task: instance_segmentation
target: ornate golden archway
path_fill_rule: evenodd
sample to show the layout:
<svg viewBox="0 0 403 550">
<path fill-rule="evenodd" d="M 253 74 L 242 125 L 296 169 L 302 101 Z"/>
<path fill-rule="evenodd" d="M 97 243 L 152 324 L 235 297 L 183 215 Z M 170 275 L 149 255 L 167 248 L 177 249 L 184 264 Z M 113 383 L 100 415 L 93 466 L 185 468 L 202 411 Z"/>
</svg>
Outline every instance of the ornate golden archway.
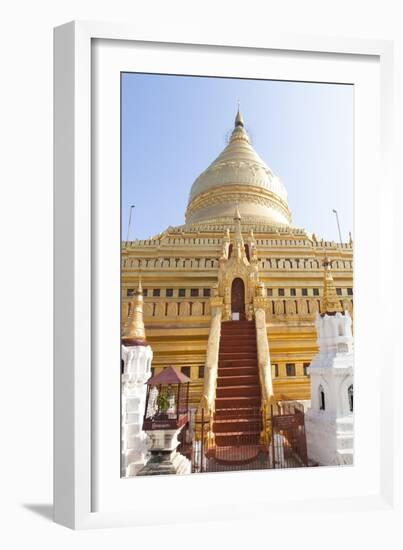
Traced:
<svg viewBox="0 0 403 550">
<path fill-rule="evenodd" d="M 222 254 L 220 260 L 220 266 L 218 276 L 218 295 L 223 298 L 223 321 L 232 319 L 232 313 L 240 313 L 240 318 L 250 320 L 252 319 L 254 310 L 253 303 L 256 292 L 256 287 L 259 282 L 258 265 L 256 250 L 256 242 L 251 231 L 247 243 L 250 257 L 250 261 L 247 256 L 241 230 L 241 218 L 237 209 L 234 217 L 235 227 L 235 231 L 232 239 L 228 230 L 224 236 Z M 240 281 L 235 284 L 235 293 L 233 293 L 233 285 L 236 280 Z M 233 306 L 233 299 L 237 303 Z"/>
<path fill-rule="evenodd" d="M 243 279 L 239 277 L 235 277 L 232 282 L 231 287 L 231 314 L 239 314 L 239 320 L 245 320 L 245 285 Z"/>
</svg>

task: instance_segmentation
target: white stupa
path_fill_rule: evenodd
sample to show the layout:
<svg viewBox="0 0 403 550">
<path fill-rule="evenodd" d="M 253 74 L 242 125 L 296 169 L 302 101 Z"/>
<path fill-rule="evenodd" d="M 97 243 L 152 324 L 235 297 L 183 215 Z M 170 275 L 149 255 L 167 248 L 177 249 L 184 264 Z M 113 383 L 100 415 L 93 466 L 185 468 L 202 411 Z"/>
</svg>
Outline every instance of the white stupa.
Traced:
<svg viewBox="0 0 403 550">
<path fill-rule="evenodd" d="M 324 263 L 325 270 L 324 281 L 324 295 L 322 313 L 317 315 L 316 324 L 319 352 L 314 358 L 309 368 L 311 387 L 311 406 L 306 415 L 306 428 L 308 456 L 309 460 L 320 465 L 330 465 L 353 464 L 353 348 L 352 321 L 348 311 L 343 311 L 337 295 L 330 267 L 330 263 L 327 258 Z"/>
</svg>

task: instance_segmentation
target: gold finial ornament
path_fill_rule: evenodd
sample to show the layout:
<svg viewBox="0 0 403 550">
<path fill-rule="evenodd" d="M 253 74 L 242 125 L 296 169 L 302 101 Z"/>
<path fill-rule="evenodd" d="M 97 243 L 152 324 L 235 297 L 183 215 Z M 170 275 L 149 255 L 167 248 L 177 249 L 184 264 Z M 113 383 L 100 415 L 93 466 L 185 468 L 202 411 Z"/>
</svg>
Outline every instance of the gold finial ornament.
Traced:
<svg viewBox="0 0 403 550">
<path fill-rule="evenodd" d="M 141 277 L 139 277 L 138 287 L 134 293 L 134 299 L 132 302 L 132 309 L 126 324 L 123 330 L 122 343 L 127 346 L 143 345 L 147 345 L 146 340 L 144 323 L 143 318 L 143 294 L 141 281 Z"/>
<path fill-rule="evenodd" d="M 240 127 L 238 126 L 244 127 L 244 121 L 242 115 L 240 111 L 240 105 L 238 101 L 238 107 L 237 114 L 235 120 L 235 127 Z"/>
<path fill-rule="evenodd" d="M 326 256 L 323 263 L 324 269 L 324 290 L 322 306 L 322 315 L 327 314 L 332 314 L 343 311 L 341 306 L 340 301 L 337 296 L 336 290 L 331 270 L 331 263 L 328 257 Z"/>
<path fill-rule="evenodd" d="M 238 204 L 237 203 L 236 209 L 234 215 L 234 221 L 238 221 L 240 222 L 242 218 L 241 217 L 239 210 Z"/>
<path fill-rule="evenodd" d="M 246 258 L 243 236 L 242 237 L 241 218 L 242 220 L 239 209 L 237 204 L 234 215 L 235 227 L 235 233 L 233 239 L 233 243 L 234 257 L 239 259 Z"/>
</svg>

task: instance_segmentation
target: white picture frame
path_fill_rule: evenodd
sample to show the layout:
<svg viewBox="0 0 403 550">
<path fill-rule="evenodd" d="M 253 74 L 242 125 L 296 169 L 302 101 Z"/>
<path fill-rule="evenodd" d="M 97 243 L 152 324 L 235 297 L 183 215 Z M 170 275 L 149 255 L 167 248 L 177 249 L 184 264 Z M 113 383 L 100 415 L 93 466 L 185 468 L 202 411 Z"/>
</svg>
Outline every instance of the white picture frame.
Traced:
<svg viewBox="0 0 403 550">
<path fill-rule="evenodd" d="M 393 493 L 393 401 L 387 387 L 393 378 L 393 354 L 388 345 L 388 332 L 385 326 L 371 327 L 371 304 L 364 302 L 365 291 L 372 288 L 372 297 L 382 311 L 390 307 L 379 289 L 390 284 L 391 273 L 375 267 L 368 276 L 368 250 L 362 237 L 367 234 L 373 244 L 370 252 L 375 263 L 394 255 L 390 212 L 393 208 L 393 182 L 391 169 L 392 111 L 392 43 L 387 41 L 270 34 L 266 37 L 221 39 L 205 32 L 200 41 L 186 35 L 186 29 L 179 35 L 151 36 L 129 25 L 83 22 L 72 22 L 55 29 L 54 47 L 55 129 L 55 251 L 54 492 L 55 521 L 72 528 L 84 528 L 178 522 L 176 497 L 187 503 L 180 515 L 181 521 L 191 521 L 196 513 L 199 520 L 248 518 L 286 509 L 291 513 L 299 511 L 306 487 L 310 487 L 309 505 L 312 510 L 334 510 L 344 505 L 352 510 L 382 510 L 393 507 Z M 372 419 L 374 450 L 366 465 L 359 459 L 353 468 L 308 469 L 303 472 L 291 471 L 255 472 L 122 480 L 114 467 L 120 446 L 108 453 L 120 439 L 116 391 L 121 381 L 110 384 L 110 378 L 99 375 L 98 362 L 113 356 L 113 349 L 99 352 L 100 334 L 107 330 L 120 332 L 120 326 L 104 324 L 105 311 L 113 311 L 120 299 L 119 295 L 105 301 L 103 290 L 107 282 L 97 277 L 106 259 L 115 258 L 121 244 L 114 239 L 120 231 L 116 208 L 119 201 L 119 183 L 105 195 L 97 191 L 97 179 L 104 177 L 94 157 L 94 150 L 107 144 L 102 142 L 105 127 L 97 121 L 97 110 L 109 93 L 114 94 L 113 86 L 94 102 L 97 83 L 96 66 L 101 60 L 109 70 L 127 70 L 127 63 L 138 63 L 141 56 L 132 53 L 125 60 L 122 52 L 137 46 L 154 53 L 141 59 L 142 71 L 149 62 L 149 73 L 162 61 L 168 74 L 176 63 L 205 63 L 203 56 L 208 53 L 210 64 L 224 55 L 256 56 L 249 71 L 259 70 L 257 59 L 269 55 L 281 78 L 281 61 L 294 56 L 294 68 L 302 58 L 317 64 L 317 71 L 329 75 L 348 70 L 354 83 L 360 82 L 369 91 L 372 77 L 379 83 L 369 101 L 379 102 L 379 116 L 370 121 L 364 116 L 369 106 L 359 100 L 356 106 L 361 117 L 358 127 L 360 134 L 356 140 L 356 199 L 362 199 L 365 181 L 370 192 L 366 204 L 379 206 L 379 221 L 358 206 L 355 259 L 355 283 L 361 288 L 356 297 L 357 388 L 363 411 L 371 411 L 371 400 L 376 399 Z M 150 497 L 156 490 L 156 481 L 174 496 L 172 507 L 168 509 Z M 115 209 L 111 219 L 117 222 L 116 229 L 106 232 L 100 223 L 106 207 Z M 113 181 L 119 144 L 114 142 L 107 170 Z M 357 431 L 357 446 L 364 454 L 369 448 L 370 439 Z M 95 49 L 103 40 L 113 45 L 114 53 L 104 55 Z M 198 491 L 197 505 L 188 503 L 190 491 Z M 384 191 L 380 194 L 375 185 L 381 173 Z M 364 363 L 372 374 L 369 380 L 361 375 Z M 359 342 L 374 341 L 370 354 Z M 378 377 L 381 345 L 383 349 L 382 377 Z M 268 478 L 273 494 L 260 490 Z M 101 272 L 113 279 L 119 267 Z M 371 128 L 375 134 L 367 137 L 364 128 Z M 188 57 L 178 61 L 172 47 L 180 58 L 182 51 Z M 106 128 L 117 128 L 111 117 Z M 331 488 L 327 497 L 323 490 L 327 482 Z M 358 60 L 357 68 L 348 66 L 353 59 Z M 219 71 L 224 63 L 216 61 L 215 71 Z M 169 47 L 169 59 L 162 55 Z M 364 159 L 371 160 L 370 169 Z"/>
</svg>

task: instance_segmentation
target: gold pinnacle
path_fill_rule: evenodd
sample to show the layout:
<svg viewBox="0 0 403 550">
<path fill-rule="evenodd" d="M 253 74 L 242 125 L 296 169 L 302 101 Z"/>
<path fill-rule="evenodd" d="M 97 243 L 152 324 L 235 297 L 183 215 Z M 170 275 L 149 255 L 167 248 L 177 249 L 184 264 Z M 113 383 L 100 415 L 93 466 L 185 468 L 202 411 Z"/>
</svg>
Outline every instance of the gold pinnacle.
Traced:
<svg viewBox="0 0 403 550">
<path fill-rule="evenodd" d="M 324 269 L 324 287 L 322 307 L 322 314 L 329 313 L 333 314 L 334 313 L 343 311 L 339 300 L 337 294 L 331 270 L 331 263 L 328 257 L 326 255 L 323 263 Z"/>
<path fill-rule="evenodd" d="M 139 345 L 145 345 L 146 341 L 145 330 L 143 316 L 143 295 L 141 281 L 141 277 L 139 276 L 138 286 L 134 294 L 134 299 L 131 303 L 132 307 L 129 317 L 123 330 L 122 343 L 128 346 Z"/>
</svg>

